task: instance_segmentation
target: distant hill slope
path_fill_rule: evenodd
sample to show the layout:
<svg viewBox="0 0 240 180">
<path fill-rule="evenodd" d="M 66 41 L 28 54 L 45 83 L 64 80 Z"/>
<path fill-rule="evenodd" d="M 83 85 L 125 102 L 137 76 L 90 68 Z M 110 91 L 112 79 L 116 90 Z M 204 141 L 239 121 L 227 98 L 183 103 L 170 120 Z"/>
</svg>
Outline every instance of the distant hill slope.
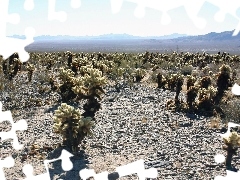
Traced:
<svg viewBox="0 0 240 180">
<path fill-rule="evenodd" d="M 173 40 L 176 41 L 184 41 L 188 42 L 193 41 L 231 41 L 229 40 L 233 41 L 234 40 L 239 41 L 240 39 L 240 33 L 236 36 L 232 36 L 233 32 L 234 31 L 223 31 L 225 32 L 221 32 L 219 33 L 213 32 L 203 35 L 194 36 L 180 37 Z"/>
</svg>

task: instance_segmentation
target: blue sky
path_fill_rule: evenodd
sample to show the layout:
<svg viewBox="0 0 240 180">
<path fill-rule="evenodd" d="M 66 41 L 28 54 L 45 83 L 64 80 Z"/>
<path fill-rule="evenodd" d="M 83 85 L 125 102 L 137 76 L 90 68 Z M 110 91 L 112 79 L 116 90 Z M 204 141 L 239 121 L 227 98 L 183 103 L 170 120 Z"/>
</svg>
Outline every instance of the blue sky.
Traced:
<svg viewBox="0 0 240 180">
<path fill-rule="evenodd" d="M 110 0 L 81 0 L 81 6 L 77 9 L 73 9 L 70 5 L 70 0 L 56 0 L 56 11 L 65 11 L 67 14 L 67 20 L 64 22 L 60 22 L 56 20 L 48 21 L 47 12 L 48 14 L 48 0 L 34 0 L 34 9 L 30 11 L 26 11 L 24 8 L 24 4 L 25 0 L 9 0 L 9 13 L 18 13 L 20 16 L 20 23 L 17 25 L 7 24 L 7 36 L 16 35 L 23 35 L 26 27 L 30 26 L 34 28 L 36 32 L 35 36 L 44 35 L 70 35 L 75 36 L 96 35 L 114 33 L 120 34 L 125 33 L 133 35 L 146 36 L 160 36 L 174 33 L 178 33 L 191 35 L 204 34 L 211 32 L 219 32 L 232 30 L 236 28 L 238 24 L 238 20 L 229 14 L 223 22 L 217 22 L 214 20 L 214 16 L 218 11 L 218 7 L 206 2 L 201 9 L 198 16 L 207 20 L 207 26 L 203 29 L 199 29 L 194 25 L 192 21 L 188 16 L 183 6 L 169 11 L 169 14 L 172 20 L 170 24 L 166 25 L 162 25 L 160 21 L 162 14 L 160 11 L 148 8 L 146 8 L 145 15 L 143 18 L 138 18 L 134 16 L 134 11 L 136 7 L 136 4 L 130 2 L 124 1 L 120 12 L 113 14 L 111 10 L 111 4 Z"/>
</svg>

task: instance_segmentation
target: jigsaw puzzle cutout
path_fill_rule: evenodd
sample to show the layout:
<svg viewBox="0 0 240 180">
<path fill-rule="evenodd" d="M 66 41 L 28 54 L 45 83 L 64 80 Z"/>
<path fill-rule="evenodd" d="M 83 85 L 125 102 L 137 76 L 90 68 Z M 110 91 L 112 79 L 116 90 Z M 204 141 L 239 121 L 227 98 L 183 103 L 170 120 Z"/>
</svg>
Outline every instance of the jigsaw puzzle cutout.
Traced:
<svg viewBox="0 0 240 180">
<path fill-rule="evenodd" d="M 233 86 L 231 92 L 232 90 L 232 93 L 238 96 L 240 95 L 240 87 L 236 82 Z"/>
<path fill-rule="evenodd" d="M 140 160 L 130 163 L 126 165 L 120 166 L 116 168 L 116 173 L 118 178 L 126 176 L 133 174 L 137 174 L 139 178 L 139 180 L 144 180 L 147 178 L 157 178 L 158 176 L 158 174 L 157 169 L 153 168 L 147 169 L 144 168 L 144 160 L 140 159 L 142 160 Z M 103 173 L 96 174 L 94 170 L 92 169 L 84 169 L 79 172 L 80 177 L 84 180 L 85 180 L 88 178 L 92 177 L 96 180 L 108 180 L 109 178 L 109 174 L 107 171 L 101 172 Z"/>
<path fill-rule="evenodd" d="M 17 131 L 23 131 L 27 129 L 27 124 L 26 120 L 19 120 L 18 122 L 14 123 L 11 112 L 9 111 L 2 111 L 2 102 L 0 102 L 0 122 L 7 121 L 9 121 L 11 123 L 12 127 L 10 131 L 6 132 L 0 132 L 0 136 L 2 139 L 3 140 L 9 139 L 13 139 L 13 145 L 14 149 L 19 150 L 23 148 L 23 145 L 18 142 L 18 138 L 16 132 Z"/>
<path fill-rule="evenodd" d="M 19 58 L 22 62 L 26 62 L 30 57 L 28 53 L 26 52 L 24 48 L 34 42 L 35 29 L 31 27 L 27 27 L 25 31 L 25 33 L 26 39 L 21 39 L 6 37 L 6 24 L 9 23 L 13 24 L 17 24 L 20 22 L 20 18 L 19 14 L 15 13 L 16 14 L 8 14 L 8 10 L 9 0 L 3 0 L 5 1 L 0 1 L 0 25 L 1 23 L 0 30 L 0 53 L 3 57 L 3 59 L 6 59 L 11 55 L 16 52 L 19 54 Z M 55 11 L 56 0 L 48 0 L 48 19 L 49 21 L 53 20 L 57 20 L 61 22 L 62 22 L 66 21 L 67 17 L 67 16 L 66 12 L 62 11 L 58 12 Z M 30 11 L 34 9 L 34 0 L 25 0 L 24 5 L 24 9 L 28 11 Z M 81 4 L 81 0 L 71 0 L 71 7 L 74 8 L 79 8 Z"/>
<path fill-rule="evenodd" d="M 14 166 L 14 159 L 11 157 L 7 157 L 3 160 L 0 159 L 0 178 L 1 180 L 5 180 L 5 176 L 4 173 L 3 168 L 10 168 Z"/>
<path fill-rule="evenodd" d="M 63 149 L 59 158 L 51 160 L 44 160 L 44 165 L 47 172 L 36 176 L 33 175 L 33 166 L 29 164 L 23 165 L 23 172 L 26 177 L 24 180 L 39 180 L 46 179 L 50 180 L 48 165 L 49 163 L 54 162 L 60 160 L 62 161 L 61 166 L 64 171 L 69 171 L 74 167 L 70 159 L 74 155 Z M 14 149 L 18 150 L 23 148 L 23 145 L 19 144 L 16 133 L 17 129 L 22 131 L 27 129 L 27 124 L 26 120 L 21 120 L 16 123 L 13 122 L 12 115 L 10 111 L 2 111 L 2 102 L 0 102 L 0 122 L 8 120 L 12 126 L 11 130 L 7 132 L 0 132 L 0 137 L 4 140 L 9 139 L 13 139 L 13 145 Z M 156 168 L 152 168 L 145 170 L 144 165 L 144 160 L 140 160 L 135 162 L 116 168 L 117 174 L 118 172 L 118 177 L 122 177 L 136 173 L 139 177 L 140 180 L 144 180 L 146 178 L 157 178 L 158 173 Z M 109 174 L 107 171 L 97 174 L 92 170 L 84 169 L 79 172 L 80 178 L 86 179 L 93 176 L 96 180 L 108 180 Z M 2 168 L 9 168 L 14 166 L 14 160 L 12 157 L 8 157 L 3 160 L 0 160 L 0 179 L 5 180 L 5 176 Z"/>
<path fill-rule="evenodd" d="M 214 180 L 236 180 L 240 179 L 240 171 L 236 172 L 231 171 L 227 170 L 226 169 L 226 174 L 228 174 L 224 177 L 225 176 L 220 176 L 220 175 L 215 177 Z M 220 135 L 221 137 L 221 141 L 224 138 L 229 137 L 231 128 L 238 127 L 240 127 L 240 124 L 236 124 L 236 123 L 229 122 L 228 124 L 228 128 L 226 133 L 222 134 L 217 133 L 217 135 Z M 220 154 L 216 154 L 218 155 L 215 155 L 215 162 L 217 163 L 221 163 L 225 162 L 225 158 L 224 155 Z M 235 83 L 232 88 L 232 93 L 236 95 L 240 95 L 240 87 L 239 85 Z"/>
<path fill-rule="evenodd" d="M 23 180 L 43 180 L 41 179 L 47 180 L 51 180 L 50 177 L 49 173 L 48 164 L 59 160 L 63 161 L 61 163 L 61 165 L 63 170 L 66 171 L 70 171 L 73 167 L 73 165 L 70 159 L 70 157 L 73 157 L 73 154 L 72 154 L 67 151 L 63 149 L 59 158 L 54 159 L 50 160 L 44 160 L 44 164 L 46 171 L 47 172 L 36 176 L 33 175 L 33 169 L 32 165 L 28 164 L 24 165 L 23 169 L 23 173 L 28 177 Z"/>
<path fill-rule="evenodd" d="M 134 12 L 135 16 L 140 18 L 144 16 L 146 7 L 158 10 L 162 12 L 161 23 L 164 24 L 168 24 L 171 22 L 171 18 L 168 14 L 169 11 L 182 6 L 184 7 L 189 17 L 198 28 L 204 28 L 206 24 L 205 20 L 198 17 L 198 13 L 205 2 L 209 2 L 216 6 L 220 9 L 218 13 L 214 17 L 216 21 L 222 22 L 228 13 L 238 19 L 239 23 L 233 34 L 234 37 L 240 32 L 240 18 L 236 13 L 236 12 L 240 6 L 240 1 L 232 1 L 206 0 L 191 1 L 187 0 L 171 0 L 167 1 L 151 0 L 125 0 L 137 4 L 137 7 Z M 20 60 L 25 63 L 29 58 L 29 54 L 23 49 L 28 45 L 34 42 L 33 39 L 35 32 L 33 28 L 30 27 L 25 30 L 26 39 L 24 40 L 6 37 L 6 23 L 17 24 L 20 22 L 20 18 L 18 14 L 8 14 L 8 6 L 9 0 L 5 0 L 0 2 L 0 21 L 1 25 L 0 32 L 0 54 L 6 59 L 15 52 L 19 53 Z M 120 177 L 136 173 L 138 174 L 139 178 L 144 179 L 147 177 L 153 178 L 157 178 L 157 170 L 153 168 L 145 170 L 143 164 L 143 159 L 117 168 L 118 175 Z M 27 130 L 27 125 L 25 120 L 21 120 L 16 123 L 12 121 L 11 113 L 8 111 L 6 112 L 1 112 L 0 121 L 9 120 L 12 125 L 11 131 L 0 133 L 0 137 L 3 139 L 13 139 L 13 147 L 16 149 L 21 149 L 23 145 L 20 145 L 17 139 L 16 130 Z M 64 11 L 56 12 L 55 9 L 56 0 L 48 0 L 48 20 L 56 20 L 63 22 L 67 20 L 67 15 Z M 63 170 L 68 171 L 73 167 L 70 160 L 71 154 L 68 152 L 63 150 L 61 156 L 57 159 L 43 161 L 48 172 L 47 164 L 57 160 L 62 160 L 62 166 Z M 107 179 L 108 175 L 107 171 L 97 174 L 92 170 L 85 169 L 79 172 L 79 175 L 83 177 L 93 177 L 96 179 Z M 32 176 L 33 169 L 31 165 L 24 165 L 23 170 L 28 179 L 36 179 L 49 178 L 48 173 L 36 176 Z M 4 179 L 4 175 L 2 169 L 4 167 L 8 168 L 14 166 L 14 160 L 12 157 L 8 157 L 3 160 L 0 160 L 0 179 Z M 111 0 L 112 12 L 117 14 L 120 10 L 124 0 L 115 0 Z M 235 179 L 240 177 L 239 172 L 235 172 L 227 171 L 227 177 L 218 176 L 214 179 L 226 179 L 228 178 Z M 34 9 L 34 0 L 25 0 L 24 6 L 25 10 L 30 11 Z M 71 8 L 79 8 L 81 5 L 81 0 L 71 0 Z M 232 89 L 232 93 L 240 96 L 240 88 L 236 83 Z M 226 159 L 221 155 L 216 155 L 215 160 L 217 163 L 221 163 Z M 229 126 L 235 127 L 239 125 L 230 122 Z M 0 104 L 1 107 L 0 112 L 2 109 L 2 104 Z"/>
<path fill-rule="evenodd" d="M 167 25 L 171 22 L 171 18 L 168 14 L 168 11 L 173 10 L 176 8 L 183 6 L 185 9 L 188 16 L 192 21 L 197 28 L 202 29 L 207 26 L 206 25 L 206 20 L 197 16 L 202 7 L 205 2 L 208 2 L 218 7 L 219 7 L 219 12 L 216 13 L 214 17 L 216 21 L 221 22 L 222 22 L 227 14 L 231 15 L 239 21 L 239 23 L 235 29 L 234 33 L 233 31 L 233 36 L 235 36 L 239 33 L 240 29 L 240 17 L 236 14 L 237 11 L 240 7 L 240 1 L 236 1 L 234 0 L 230 1 L 218 0 L 200 0 L 196 1 L 182 0 L 170 0 L 166 1 L 152 0 L 111 0 L 112 13 L 115 14 L 119 12 L 123 3 L 123 1 L 126 1 L 137 4 L 134 14 L 136 17 L 141 18 L 145 15 L 145 8 L 149 8 L 161 11 L 162 15 L 161 22 L 163 25 Z"/>
</svg>

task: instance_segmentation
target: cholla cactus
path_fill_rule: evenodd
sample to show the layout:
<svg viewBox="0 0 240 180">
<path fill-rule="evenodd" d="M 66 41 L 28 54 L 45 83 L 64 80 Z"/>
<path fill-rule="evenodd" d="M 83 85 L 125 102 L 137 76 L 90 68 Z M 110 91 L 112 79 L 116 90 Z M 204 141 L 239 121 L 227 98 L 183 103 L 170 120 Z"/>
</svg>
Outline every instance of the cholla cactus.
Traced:
<svg viewBox="0 0 240 180">
<path fill-rule="evenodd" d="M 208 76 L 204 76 L 206 77 L 202 77 L 202 79 L 200 81 L 200 87 L 202 88 L 206 88 L 207 89 L 211 84 L 211 78 Z"/>
<path fill-rule="evenodd" d="M 231 80 L 230 76 L 231 70 L 230 66 L 224 64 L 219 68 L 220 72 L 218 75 L 217 84 L 219 92 L 220 91 L 222 91 L 227 90 L 230 84 L 230 80 Z"/>
<path fill-rule="evenodd" d="M 93 69 L 93 65 L 84 65 L 86 66 L 81 66 L 79 70 L 81 75 L 82 76 L 84 76 L 87 72 L 88 74 L 88 69 L 91 68 L 89 69 Z"/>
<path fill-rule="evenodd" d="M 223 138 L 224 144 L 223 149 L 227 151 L 226 166 L 227 170 L 234 170 L 234 169 L 231 164 L 232 159 L 233 155 L 236 155 L 237 148 L 240 146 L 240 136 L 236 133 L 238 132 L 230 132 L 232 133 L 228 136 L 230 137 Z"/>
<path fill-rule="evenodd" d="M 202 69 L 202 70 L 205 75 L 207 75 L 210 69 L 209 66 L 207 66 Z"/>
<path fill-rule="evenodd" d="M 176 82 L 178 74 L 171 74 L 167 79 L 168 88 L 172 90 L 170 91 L 174 91 L 174 90 L 176 86 Z"/>
<path fill-rule="evenodd" d="M 76 76 L 79 69 L 79 63 L 76 57 L 71 64 L 71 69 L 75 74 Z"/>
<path fill-rule="evenodd" d="M 77 95 L 73 92 L 72 87 L 74 87 L 74 82 L 73 84 L 74 78 L 74 72 L 73 72 L 69 69 L 65 70 L 64 68 L 60 68 L 60 72 L 59 77 L 61 79 L 62 83 L 59 87 L 61 98 L 62 96 L 62 101 L 65 102 L 69 101 L 70 99 L 74 99 L 76 96 Z"/>
<path fill-rule="evenodd" d="M 31 82 L 32 78 L 33 70 L 34 72 L 35 68 L 33 64 L 29 64 L 27 67 L 28 75 L 28 81 Z"/>
<path fill-rule="evenodd" d="M 6 77 L 11 81 L 17 74 L 21 69 L 22 62 L 19 59 L 19 57 L 17 53 L 15 53 L 11 55 L 7 60 L 3 60 L 3 64 L 2 64 L 4 75 L 5 73 L 5 77 Z"/>
<path fill-rule="evenodd" d="M 188 108 L 191 109 L 193 108 L 193 104 L 195 101 L 196 96 L 197 98 L 198 91 L 198 87 L 192 86 L 190 86 L 187 92 L 187 100 Z"/>
<path fill-rule="evenodd" d="M 69 69 L 66 70 L 63 68 L 58 69 L 60 70 L 59 77 L 63 82 L 64 83 L 72 82 L 72 81 L 74 78 L 74 72 Z"/>
<path fill-rule="evenodd" d="M 176 85 L 175 84 L 176 88 L 176 92 L 175 101 L 176 104 L 179 103 L 178 97 L 179 97 L 180 92 L 182 89 L 183 82 L 184 80 L 184 76 L 182 75 L 178 75 L 176 78 L 176 83 L 175 81 Z"/>
<path fill-rule="evenodd" d="M 231 67 L 228 65 L 223 64 L 219 69 L 220 71 L 217 76 L 217 84 L 218 92 L 216 102 L 217 105 L 222 97 L 223 97 L 224 91 L 228 89 L 231 85 L 231 79 L 230 75 L 231 71 Z"/>
<path fill-rule="evenodd" d="M 75 86 L 72 88 L 73 92 L 77 95 L 79 99 L 88 99 L 88 101 L 84 106 L 85 113 L 83 114 L 85 118 L 87 116 L 94 117 L 95 112 L 99 110 L 100 106 L 100 105 L 96 98 L 100 99 L 101 101 L 101 95 L 105 93 L 103 89 L 103 87 L 107 82 L 106 78 L 102 76 L 102 72 L 100 70 L 92 68 L 87 68 L 86 71 L 85 75 L 82 77 L 75 78 L 74 81 Z"/>
<path fill-rule="evenodd" d="M 132 75 L 133 77 L 134 75 L 135 79 L 136 82 L 140 82 L 144 77 L 146 75 L 146 71 L 140 68 L 139 68 L 135 69 L 135 70 Z"/>
<path fill-rule="evenodd" d="M 196 78 L 195 77 L 191 75 L 187 75 L 187 90 L 189 90 L 190 86 L 194 86 L 195 81 L 196 83 Z"/>
<path fill-rule="evenodd" d="M 60 133 L 63 137 L 63 145 L 65 145 L 75 154 L 78 150 L 78 146 L 81 142 L 85 136 L 90 135 L 92 134 L 91 129 L 92 128 L 94 124 L 91 117 L 82 117 L 81 114 L 80 110 L 73 107 L 64 103 L 62 103 L 60 107 L 56 110 L 55 111 L 53 128 L 55 133 Z"/>
<path fill-rule="evenodd" d="M 161 88 L 165 89 L 166 80 L 164 76 L 160 73 L 159 72 L 157 76 L 158 88 Z"/>
<path fill-rule="evenodd" d="M 209 110 L 209 112 L 213 112 L 214 99 L 217 93 L 217 89 L 212 86 L 207 89 L 205 88 L 200 88 L 198 94 L 199 92 L 198 101 L 198 108 L 200 109 Z"/>
<path fill-rule="evenodd" d="M 83 77 L 75 78 L 74 81 L 75 86 L 72 88 L 75 94 L 76 94 L 81 98 L 86 98 L 90 96 L 95 96 L 100 99 L 101 99 L 101 94 L 105 93 L 104 92 L 102 88 L 102 86 L 106 84 L 107 83 L 106 78 L 102 76 L 102 72 L 97 69 L 92 68 L 88 68 L 86 72 L 87 72 Z"/>
</svg>

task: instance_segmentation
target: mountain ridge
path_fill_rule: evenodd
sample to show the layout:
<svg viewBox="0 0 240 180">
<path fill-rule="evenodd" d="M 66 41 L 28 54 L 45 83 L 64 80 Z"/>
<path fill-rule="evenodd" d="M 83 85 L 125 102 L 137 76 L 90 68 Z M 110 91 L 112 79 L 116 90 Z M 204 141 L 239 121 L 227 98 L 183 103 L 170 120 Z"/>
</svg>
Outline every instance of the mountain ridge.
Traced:
<svg viewBox="0 0 240 180">
<path fill-rule="evenodd" d="M 205 41 L 227 41 L 231 40 L 231 41 L 235 40 L 239 41 L 240 39 L 240 33 L 236 36 L 232 36 L 233 32 L 234 31 L 225 31 L 223 32 L 212 32 L 202 35 L 190 35 L 174 33 L 169 35 L 159 36 L 138 36 L 130 35 L 125 33 L 121 34 L 112 34 L 114 33 L 109 34 L 105 34 L 94 36 L 79 36 L 59 35 L 53 36 L 49 35 L 45 35 L 33 37 L 35 42 L 46 41 L 68 41 L 89 40 L 158 40 L 178 42 L 190 42 L 194 41 L 198 42 Z M 15 35 L 13 36 L 9 36 L 11 37 L 20 39 L 24 39 L 27 37 L 23 36 Z"/>
</svg>

